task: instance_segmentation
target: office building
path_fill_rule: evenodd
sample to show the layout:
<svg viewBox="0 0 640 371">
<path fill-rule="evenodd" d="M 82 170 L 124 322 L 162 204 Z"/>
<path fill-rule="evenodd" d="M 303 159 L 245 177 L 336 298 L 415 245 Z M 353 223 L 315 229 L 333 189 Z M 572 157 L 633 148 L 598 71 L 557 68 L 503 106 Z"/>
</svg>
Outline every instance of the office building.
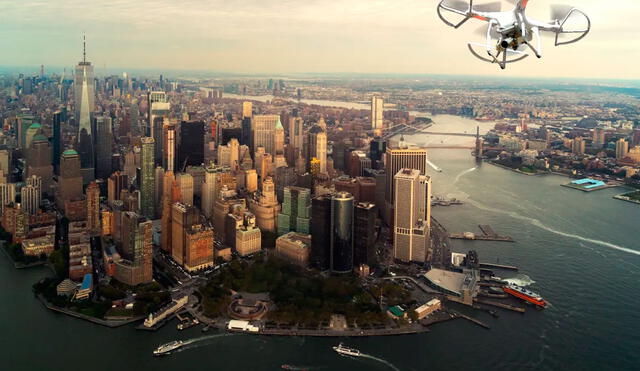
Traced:
<svg viewBox="0 0 640 371">
<path fill-rule="evenodd" d="M 287 161 L 290 166 L 295 166 L 295 161 L 301 154 L 302 156 L 304 138 L 303 123 L 303 119 L 300 117 L 294 117 L 296 116 L 290 118 L 289 122 L 288 135 L 289 141 L 287 153 Z"/>
<path fill-rule="evenodd" d="M 36 134 L 33 139 L 29 149 L 26 152 L 26 176 L 29 177 L 35 176 L 41 178 L 42 184 L 41 191 L 49 196 L 52 192 L 53 178 L 53 168 L 51 158 L 51 146 L 48 140 L 41 134 Z"/>
<path fill-rule="evenodd" d="M 371 101 L 371 129 L 375 131 L 376 130 L 381 130 L 383 127 L 383 117 L 384 119 L 383 110 L 383 98 L 374 94 Z"/>
<path fill-rule="evenodd" d="M 201 166 L 204 162 L 204 121 L 183 121 L 180 125 L 180 133 L 179 158 L 177 170 L 182 171 L 188 166 Z"/>
<path fill-rule="evenodd" d="M 58 181 L 56 200 L 57 205 L 60 210 L 64 210 L 65 202 L 75 199 L 81 198 L 83 194 L 83 180 L 81 170 L 81 163 L 79 155 L 75 150 L 70 149 L 63 152 L 61 157 L 60 174 Z"/>
<path fill-rule="evenodd" d="M 83 42 L 83 60 L 76 65 L 74 78 L 75 120 L 78 125 L 78 134 L 76 144 L 76 150 L 78 153 L 81 164 L 81 172 L 83 180 L 83 184 L 88 184 L 95 176 L 95 166 L 94 133 L 92 127 L 91 117 L 95 109 L 95 85 L 93 71 L 93 67 L 90 62 L 86 61 L 86 43 Z"/>
<path fill-rule="evenodd" d="M 279 205 L 275 193 L 275 186 L 271 177 L 267 177 L 262 184 L 262 189 L 257 199 L 254 198 L 250 200 L 249 207 L 250 211 L 256 216 L 257 224 L 261 230 L 276 233 L 276 226 L 277 216 L 279 212 Z"/>
<path fill-rule="evenodd" d="M 107 200 L 109 205 L 112 205 L 114 201 L 119 200 L 121 195 L 122 190 L 127 189 L 129 185 L 128 176 L 120 171 L 116 171 L 108 178 L 107 183 Z"/>
<path fill-rule="evenodd" d="M 154 219 L 156 211 L 156 196 L 155 192 L 156 188 L 155 179 L 155 167 L 154 162 L 155 140 L 150 137 L 143 137 L 141 140 L 141 166 L 140 170 L 141 175 L 140 184 L 140 206 L 141 214 L 149 219 Z"/>
<path fill-rule="evenodd" d="M 307 160 L 309 164 L 307 171 L 311 172 L 311 164 L 313 159 L 317 159 L 317 171 L 322 174 L 326 174 L 327 154 L 327 135 L 322 125 L 316 124 L 308 131 L 308 149 Z"/>
<path fill-rule="evenodd" d="M 387 176 L 386 187 L 386 191 L 385 195 L 387 202 L 391 203 L 395 198 L 395 186 L 394 177 L 402 168 L 414 169 L 419 170 L 422 175 L 426 175 L 427 165 L 427 149 L 413 146 L 408 146 L 402 138 L 397 147 L 392 148 L 388 146 L 386 152 L 386 172 Z"/>
<path fill-rule="evenodd" d="M 311 245 L 311 236 L 307 234 L 302 234 L 294 232 L 289 232 L 276 239 L 276 256 L 290 263 L 305 267 L 309 265 L 309 260 Z"/>
<path fill-rule="evenodd" d="M 246 101 L 242 103 L 242 119 L 249 118 L 253 117 L 252 116 L 252 102 L 248 101 Z"/>
<path fill-rule="evenodd" d="M 163 146 L 164 142 L 163 137 L 164 122 L 168 117 L 170 113 L 170 104 L 167 100 L 166 92 L 161 91 L 148 92 L 148 105 L 149 113 L 148 111 L 149 127 L 146 135 L 152 137 L 155 141 L 156 145 L 154 153 L 154 161 L 156 165 L 162 164 Z"/>
<path fill-rule="evenodd" d="M 165 170 L 170 171 L 175 171 L 176 161 L 175 152 L 176 154 L 176 125 L 166 122 L 163 128 L 163 148 L 162 165 Z"/>
<path fill-rule="evenodd" d="M 404 262 L 413 262 L 424 263 L 427 257 L 429 247 L 430 235 L 431 181 L 430 177 L 421 174 L 420 170 L 414 169 L 400 169 L 394 178 L 396 192 L 394 203 L 394 249 L 393 253 L 394 259 Z"/>
<path fill-rule="evenodd" d="M 252 223 L 244 223 L 236 230 L 235 235 L 235 249 L 239 256 L 246 256 L 257 253 L 261 250 L 261 230 Z"/>
<path fill-rule="evenodd" d="M 352 195 L 346 192 L 337 192 L 332 195 L 331 202 L 330 253 L 330 269 L 332 273 L 339 274 L 348 273 L 352 271 L 354 262 L 354 199 Z"/>
<path fill-rule="evenodd" d="M 98 236 L 101 232 L 100 217 L 100 189 L 96 182 L 91 182 L 86 189 L 86 196 L 87 218 L 87 228 L 90 234 L 94 236 Z"/>
<path fill-rule="evenodd" d="M 105 179 L 112 174 L 113 134 L 112 129 L 112 119 L 107 116 L 100 116 L 96 118 L 96 164 L 95 162 L 96 170 L 96 178 Z"/>
<path fill-rule="evenodd" d="M 172 238 L 172 208 L 175 203 L 180 201 L 180 193 L 176 183 L 173 171 L 166 171 L 163 177 L 163 194 L 162 205 L 161 228 L 161 248 L 166 252 L 171 252 Z"/>
<path fill-rule="evenodd" d="M 54 113 L 53 117 L 52 130 L 53 134 L 52 143 L 52 161 L 55 174 L 59 174 L 60 156 L 62 152 L 62 130 L 63 116 L 63 112 L 59 110 Z"/>
<path fill-rule="evenodd" d="M 16 199 L 16 187 L 15 183 L 0 183 L 0 215 L 4 215 L 4 210 L 7 205 L 15 203 Z"/>
<path fill-rule="evenodd" d="M 192 206 L 177 202 L 172 205 L 172 233 L 171 237 L 172 241 L 171 246 L 171 254 L 173 259 L 180 265 L 184 265 L 187 258 L 186 255 L 186 243 L 187 235 L 186 231 L 192 226 L 198 224 L 199 216 L 197 210 Z"/>
<path fill-rule="evenodd" d="M 254 152 L 259 147 L 263 147 L 265 152 L 274 156 L 276 156 L 276 130 L 283 130 L 279 115 L 255 115 L 253 118 L 253 143 Z"/>
<path fill-rule="evenodd" d="M 201 224 L 195 224 L 187 228 L 185 232 L 185 254 L 183 266 L 187 270 L 191 272 L 208 268 L 213 266 L 214 260 L 214 233 L 212 229 L 204 226 Z"/>
<path fill-rule="evenodd" d="M 370 267 L 376 264 L 376 255 L 375 246 L 376 238 L 375 227 L 378 211 L 375 204 L 368 202 L 360 202 L 355 204 L 354 215 L 354 236 L 356 237 L 354 243 L 354 266 L 359 266 L 365 264 Z"/>
<path fill-rule="evenodd" d="M 126 226 L 126 235 L 123 236 L 123 246 L 127 238 L 127 245 L 131 247 L 126 254 L 122 254 L 123 259 L 115 263 L 115 279 L 130 286 L 135 286 L 143 283 L 147 283 L 153 281 L 153 261 L 152 238 L 152 222 L 131 212 L 125 212 L 123 218 L 129 222 Z M 123 225 L 126 224 L 123 220 Z"/>
<path fill-rule="evenodd" d="M 375 137 L 370 143 L 369 157 L 371 161 L 373 168 L 379 169 L 385 153 L 387 144 L 385 139 L 379 137 Z"/>
<path fill-rule="evenodd" d="M 176 178 L 176 182 L 180 191 L 180 202 L 184 204 L 194 206 L 194 180 L 192 175 L 187 173 L 179 173 Z"/>
<path fill-rule="evenodd" d="M 306 234 L 310 234 L 311 202 L 311 193 L 310 189 L 292 186 L 284 188 L 284 199 L 282 204 L 281 211 L 278 215 L 277 224 L 278 235 L 282 235 L 291 231 Z"/>
<path fill-rule="evenodd" d="M 312 238 L 311 243 L 310 260 L 310 264 L 314 267 L 321 270 L 325 270 L 329 269 L 330 246 L 331 224 L 331 195 L 321 195 L 312 199 L 312 213 L 310 230 Z"/>
</svg>

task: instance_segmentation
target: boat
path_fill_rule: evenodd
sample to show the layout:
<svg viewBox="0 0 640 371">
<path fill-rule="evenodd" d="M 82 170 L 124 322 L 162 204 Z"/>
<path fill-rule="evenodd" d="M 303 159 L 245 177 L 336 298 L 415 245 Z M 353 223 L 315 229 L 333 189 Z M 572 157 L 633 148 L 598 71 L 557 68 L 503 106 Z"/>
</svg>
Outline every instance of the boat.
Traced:
<svg viewBox="0 0 640 371">
<path fill-rule="evenodd" d="M 535 305 L 539 307 L 546 307 L 546 301 L 538 294 L 523 287 L 513 284 L 509 284 L 503 287 L 503 291 L 511 295 L 526 301 Z"/>
<path fill-rule="evenodd" d="M 336 352 L 340 354 L 345 355 L 356 357 L 360 357 L 361 355 L 360 351 L 356 349 L 345 347 L 341 342 L 338 346 L 334 346 L 333 348 Z"/>
<path fill-rule="evenodd" d="M 173 341 L 159 346 L 156 350 L 152 351 L 155 356 L 159 356 L 167 354 L 183 346 L 184 344 L 182 341 L 178 340 L 177 341 Z"/>
</svg>

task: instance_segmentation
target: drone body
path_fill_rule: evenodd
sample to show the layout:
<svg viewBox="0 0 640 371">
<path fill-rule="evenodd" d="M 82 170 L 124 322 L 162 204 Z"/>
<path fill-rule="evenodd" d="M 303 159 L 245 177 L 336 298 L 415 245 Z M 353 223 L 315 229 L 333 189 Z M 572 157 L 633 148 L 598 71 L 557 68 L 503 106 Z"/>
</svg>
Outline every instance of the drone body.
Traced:
<svg viewBox="0 0 640 371">
<path fill-rule="evenodd" d="M 457 29 L 471 19 L 475 19 L 487 22 L 486 31 L 482 29 L 482 35 L 486 37 L 486 43 L 468 42 L 468 48 L 474 56 L 486 62 L 499 64 L 500 68 L 505 69 L 507 64 L 521 61 L 529 55 L 525 50 L 530 49 L 537 57 L 541 58 L 542 46 L 540 38 L 541 34 L 555 34 L 555 46 L 564 45 L 576 42 L 585 37 L 590 30 L 590 20 L 586 14 L 576 8 L 560 6 L 552 8 L 552 21 L 544 22 L 527 17 L 526 12 L 527 6 L 530 0 L 515 0 L 515 7 L 509 11 L 500 11 L 500 2 L 474 6 L 473 0 L 466 1 L 458 0 L 442 0 L 437 7 L 438 15 L 445 24 Z M 566 28 L 567 21 L 577 17 L 581 18 L 582 26 L 575 29 Z M 450 21 L 444 17 L 442 11 L 464 17 L 456 23 Z M 481 52 L 475 51 L 477 47 L 486 49 L 487 56 L 483 56 Z M 574 37 L 568 40 L 561 40 L 561 36 L 573 35 Z"/>
</svg>

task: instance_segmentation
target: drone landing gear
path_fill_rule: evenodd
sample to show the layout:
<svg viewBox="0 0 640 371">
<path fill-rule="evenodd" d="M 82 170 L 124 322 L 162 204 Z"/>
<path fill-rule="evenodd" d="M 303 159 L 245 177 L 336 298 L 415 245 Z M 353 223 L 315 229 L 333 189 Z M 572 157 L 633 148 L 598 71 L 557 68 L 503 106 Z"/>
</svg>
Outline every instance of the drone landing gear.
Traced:
<svg viewBox="0 0 640 371">
<path fill-rule="evenodd" d="M 523 60 L 530 55 L 522 51 L 499 48 L 497 49 L 497 53 L 494 54 L 492 45 L 486 44 L 469 42 L 468 47 L 471 53 L 477 58 L 483 61 L 494 64 L 498 64 L 501 69 L 506 69 L 506 64 L 513 63 Z M 486 57 L 477 52 L 473 47 L 480 47 L 485 48 L 489 58 Z"/>
</svg>

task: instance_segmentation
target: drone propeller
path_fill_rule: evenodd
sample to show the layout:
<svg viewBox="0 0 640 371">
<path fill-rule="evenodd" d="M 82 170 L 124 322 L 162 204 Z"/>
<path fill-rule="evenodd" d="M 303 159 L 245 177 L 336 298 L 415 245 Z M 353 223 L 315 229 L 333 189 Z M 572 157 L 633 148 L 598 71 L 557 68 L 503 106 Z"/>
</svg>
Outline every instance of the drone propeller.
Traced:
<svg viewBox="0 0 640 371">
<path fill-rule="evenodd" d="M 551 10 L 551 19 L 554 20 L 562 21 L 569 13 L 573 8 L 573 6 L 567 5 L 557 4 L 553 4 L 555 5 L 551 5 L 550 12 Z"/>
<path fill-rule="evenodd" d="M 503 5 L 499 2 L 494 2 L 490 3 L 482 4 L 475 5 L 474 3 L 473 9 L 478 11 L 485 12 L 500 12 L 501 10 L 501 5 Z"/>
<path fill-rule="evenodd" d="M 450 8 L 465 12 L 468 10 L 469 6 L 468 2 L 461 0 L 446 0 L 441 4 L 443 5 Z"/>
</svg>

